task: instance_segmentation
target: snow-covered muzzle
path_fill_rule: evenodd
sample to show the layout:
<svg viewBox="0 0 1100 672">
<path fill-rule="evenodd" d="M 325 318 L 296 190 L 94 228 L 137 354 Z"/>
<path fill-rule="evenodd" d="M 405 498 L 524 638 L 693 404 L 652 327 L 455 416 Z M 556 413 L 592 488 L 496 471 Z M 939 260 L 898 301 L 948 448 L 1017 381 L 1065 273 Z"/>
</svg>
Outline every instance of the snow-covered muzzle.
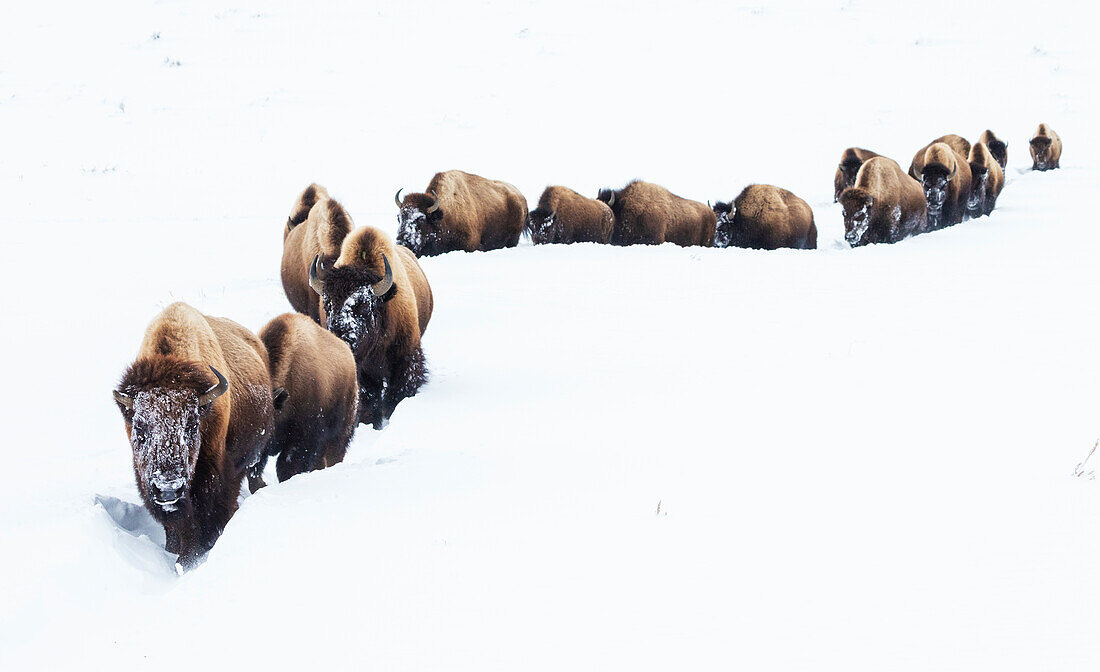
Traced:
<svg viewBox="0 0 1100 672">
<path fill-rule="evenodd" d="M 557 242 L 560 238 L 555 226 L 557 222 L 555 214 L 552 212 L 541 217 L 533 213 L 529 215 L 530 223 L 530 229 L 532 233 L 532 241 L 539 243 L 546 243 Z"/>
<path fill-rule="evenodd" d="M 328 330 L 346 342 L 354 353 L 364 337 L 376 329 L 379 319 L 379 310 L 383 302 L 380 298 L 374 295 L 370 285 L 363 285 L 352 292 L 337 306 L 331 297 L 326 295 L 324 298 Z"/>
<path fill-rule="evenodd" d="M 846 225 L 845 240 L 853 247 L 858 246 L 869 228 L 870 222 L 870 203 L 864 203 L 861 207 L 846 218 Z"/>
<path fill-rule="evenodd" d="M 134 465 L 139 485 L 156 506 L 167 514 L 184 508 L 201 445 L 200 412 L 197 393 L 183 389 L 159 388 L 140 392 L 134 396 L 131 431 Z"/>
</svg>

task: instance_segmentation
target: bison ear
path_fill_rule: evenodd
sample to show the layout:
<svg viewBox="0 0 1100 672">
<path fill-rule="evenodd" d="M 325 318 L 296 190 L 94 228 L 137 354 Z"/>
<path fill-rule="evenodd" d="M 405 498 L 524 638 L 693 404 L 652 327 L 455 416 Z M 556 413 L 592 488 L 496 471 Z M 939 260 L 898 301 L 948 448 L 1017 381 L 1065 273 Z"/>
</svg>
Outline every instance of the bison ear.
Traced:
<svg viewBox="0 0 1100 672">
<path fill-rule="evenodd" d="M 284 406 L 289 396 L 289 395 L 285 388 L 275 388 L 273 395 L 273 406 L 275 411 L 281 410 Z"/>
</svg>

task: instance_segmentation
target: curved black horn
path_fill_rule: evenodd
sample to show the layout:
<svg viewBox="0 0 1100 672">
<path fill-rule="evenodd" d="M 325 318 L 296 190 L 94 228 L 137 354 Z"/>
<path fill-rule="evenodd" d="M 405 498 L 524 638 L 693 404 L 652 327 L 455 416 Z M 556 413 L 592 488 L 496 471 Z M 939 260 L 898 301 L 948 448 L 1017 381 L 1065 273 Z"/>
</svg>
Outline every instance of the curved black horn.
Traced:
<svg viewBox="0 0 1100 672">
<path fill-rule="evenodd" d="M 438 210 L 439 206 L 438 197 L 434 190 L 429 192 L 433 198 L 433 204 L 427 209 L 426 214 L 430 214 Z"/>
<path fill-rule="evenodd" d="M 323 293 L 323 282 L 317 277 L 317 273 L 319 262 L 319 255 L 315 255 L 314 259 L 309 270 L 309 285 L 319 295 Z"/>
<path fill-rule="evenodd" d="M 216 369 L 212 366 L 210 366 L 211 371 L 215 374 L 219 382 L 200 395 L 197 403 L 200 407 L 209 405 L 228 390 L 229 384 L 226 378 Z"/>
<path fill-rule="evenodd" d="M 608 203 L 607 203 L 609 207 L 613 207 L 615 200 L 615 193 L 611 192 Z"/>
<path fill-rule="evenodd" d="M 402 203 L 400 199 L 400 195 L 403 190 L 403 188 L 399 188 L 395 195 L 395 202 L 398 207 L 402 207 Z"/>
<path fill-rule="evenodd" d="M 383 254 L 384 268 L 384 277 L 379 281 L 371 286 L 371 291 L 374 296 L 378 297 L 382 297 L 389 292 L 393 285 L 393 275 L 391 266 L 385 254 Z"/>
<path fill-rule="evenodd" d="M 133 409 L 134 401 L 132 397 L 114 389 L 113 395 L 116 402 L 127 409 Z"/>
</svg>

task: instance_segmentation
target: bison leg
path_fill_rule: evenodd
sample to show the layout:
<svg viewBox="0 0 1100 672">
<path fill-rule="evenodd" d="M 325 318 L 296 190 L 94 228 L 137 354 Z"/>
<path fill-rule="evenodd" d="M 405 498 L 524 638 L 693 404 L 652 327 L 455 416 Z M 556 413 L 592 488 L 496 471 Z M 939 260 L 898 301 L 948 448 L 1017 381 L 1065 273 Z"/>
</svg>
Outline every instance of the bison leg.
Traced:
<svg viewBox="0 0 1100 672">
<path fill-rule="evenodd" d="M 315 468 L 316 451 L 312 450 L 308 447 L 298 444 L 282 451 L 276 461 L 276 470 L 280 483 L 298 474 L 309 472 Z"/>
<path fill-rule="evenodd" d="M 427 368 L 422 349 L 418 347 L 410 354 L 396 359 L 391 368 L 390 373 L 383 390 L 383 394 L 379 407 L 379 415 L 374 424 L 374 429 L 380 429 L 385 426 L 396 407 L 403 399 L 415 395 L 419 389 L 427 381 Z"/>
<path fill-rule="evenodd" d="M 383 394 L 383 384 L 381 380 L 377 380 L 368 379 L 361 375 L 359 381 L 359 422 L 362 424 L 374 424 L 378 415 L 378 407 Z"/>
</svg>

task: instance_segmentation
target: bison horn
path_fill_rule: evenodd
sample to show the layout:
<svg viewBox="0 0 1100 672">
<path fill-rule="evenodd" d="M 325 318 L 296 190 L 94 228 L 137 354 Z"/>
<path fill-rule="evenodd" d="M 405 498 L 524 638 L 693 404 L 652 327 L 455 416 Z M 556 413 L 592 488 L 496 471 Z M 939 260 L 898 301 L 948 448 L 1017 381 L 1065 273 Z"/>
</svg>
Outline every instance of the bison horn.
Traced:
<svg viewBox="0 0 1100 672">
<path fill-rule="evenodd" d="M 116 390 L 113 393 L 114 398 L 117 403 L 126 408 L 132 410 L 134 402 L 132 397 Z"/>
<path fill-rule="evenodd" d="M 215 374 L 219 382 L 207 390 L 198 398 L 198 405 L 201 407 L 211 404 L 220 396 L 228 390 L 229 384 L 226 378 L 216 369 L 212 366 L 210 366 L 211 371 Z"/>
<path fill-rule="evenodd" d="M 613 207 L 615 200 L 615 194 L 613 191 L 610 195 L 609 199 L 608 204 L 609 207 Z"/>
<path fill-rule="evenodd" d="M 953 169 L 946 179 L 950 180 L 953 179 L 957 171 L 958 165 L 958 161 L 956 160 L 953 165 Z"/>
<path fill-rule="evenodd" d="M 433 204 L 427 209 L 426 214 L 430 214 L 438 210 L 439 206 L 438 198 L 436 193 L 434 190 L 429 192 L 433 198 Z"/>
<path fill-rule="evenodd" d="M 323 294 L 323 282 L 318 278 L 317 273 L 319 262 L 319 255 L 315 255 L 314 259 L 309 270 L 309 277 L 308 281 L 311 288 L 318 294 Z"/>
<path fill-rule="evenodd" d="M 403 190 L 403 188 L 401 188 L 396 192 L 395 197 L 395 202 L 398 207 L 402 207 L 402 203 L 400 199 L 400 195 Z"/>
<path fill-rule="evenodd" d="M 371 286 L 371 291 L 374 296 L 379 297 L 383 297 L 389 292 L 393 285 L 393 275 L 391 266 L 385 254 L 383 254 L 384 268 L 384 277 L 379 281 Z"/>
</svg>

